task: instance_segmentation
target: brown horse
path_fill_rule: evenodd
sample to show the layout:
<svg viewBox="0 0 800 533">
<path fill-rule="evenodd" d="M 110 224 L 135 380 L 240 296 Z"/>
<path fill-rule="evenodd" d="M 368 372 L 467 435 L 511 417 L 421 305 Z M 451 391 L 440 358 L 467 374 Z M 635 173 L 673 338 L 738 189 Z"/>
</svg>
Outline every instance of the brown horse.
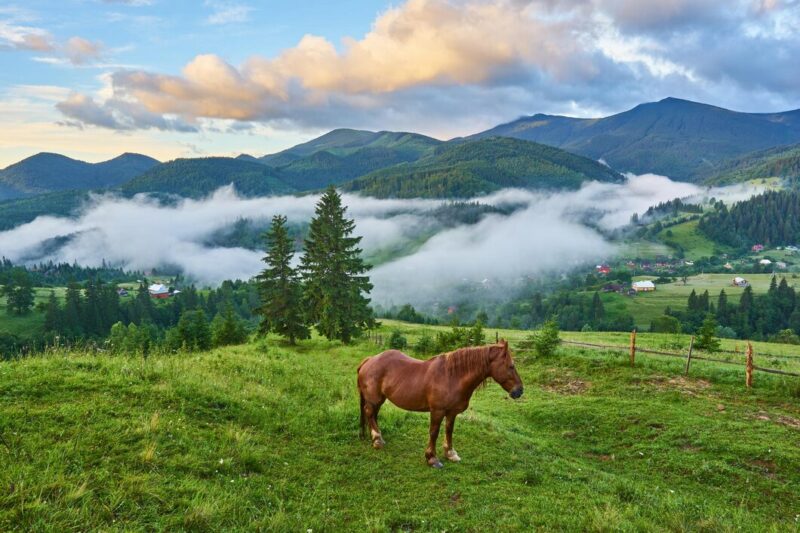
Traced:
<svg viewBox="0 0 800 533">
<path fill-rule="evenodd" d="M 365 437 L 365 427 L 369 423 L 374 448 L 379 449 L 385 445 L 378 424 L 378 412 L 387 398 L 398 407 L 409 411 L 430 412 L 430 436 L 425 455 L 428 465 L 439 469 L 443 465 L 436 456 L 436 444 L 442 419 L 446 417 L 445 457 L 453 462 L 461 461 L 453 447 L 452 436 L 456 416 L 467 409 L 471 397 L 476 388 L 491 377 L 516 399 L 523 394 L 523 385 L 514 365 L 507 341 L 503 340 L 496 344 L 478 347 L 464 348 L 436 356 L 426 361 L 416 360 L 397 350 L 390 350 L 364 360 L 358 368 L 358 386 L 360 391 L 361 413 L 361 437 Z"/>
</svg>

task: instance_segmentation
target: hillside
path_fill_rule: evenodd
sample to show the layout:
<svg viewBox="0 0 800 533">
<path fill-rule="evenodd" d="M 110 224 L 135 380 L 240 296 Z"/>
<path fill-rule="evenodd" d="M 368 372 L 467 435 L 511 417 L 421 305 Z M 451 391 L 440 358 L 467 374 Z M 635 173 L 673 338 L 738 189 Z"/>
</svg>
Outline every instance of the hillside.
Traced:
<svg viewBox="0 0 800 533">
<path fill-rule="evenodd" d="M 403 164 L 374 172 L 343 185 L 344 190 L 357 191 L 369 196 L 406 198 L 417 197 L 429 197 L 444 198 L 467 197 L 488 193 L 506 187 L 553 189 L 577 188 L 587 180 L 610 181 L 621 181 L 622 177 L 600 163 L 548 146 L 516 139 L 498 137 L 474 141 L 448 143 L 437 148 L 434 153 L 413 163 Z"/>
<path fill-rule="evenodd" d="M 796 490 L 800 461 L 796 445 L 799 409 L 761 373 L 752 393 L 744 393 L 740 373 L 695 363 L 691 378 L 678 377 L 683 362 L 652 360 L 640 354 L 636 368 L 627 367 L 627 356 L 562 347 L 559 357 L 543 360 L 519 356 L 516 362 L 525 383 L 525 395 L 514 402 L 494 383 L 477 392 L 468 411 L 458 418 L 453 439 L 463 461 L 434 471 L 424 465 L 423 451 L 428 435 L 427 416 L 385 405 L 379 418 L 388 446 L 379 452 L 358 438 L 358 399 L 353 379 L 360 359 L 381 349 L 366 342 L 348 347 L 312 339 L 293 349 L 271 340 L 267 346 L 252 344 L 195 354 L 130 358 L 97 354 L 61 354 L 0 363 L 0 417 L 3 421 L 0 478 L 0 530 L 170 530 L 371 531 L 674 530 L 792 530 L 796 524 Z"/>
<path fill-rule="evenodd" d="M 293 192 L 293 188 L 280 180 L 275 170 L 262 164 L 239 159 L 220 157 L 190 159 L 178 159 L 160 165 L 123 185 L 120 189 L 124 194 L 133 194 L 145 192 L 154 192 L 177 195 L 189 198 L 197 198 L 205 196 L 223 186 L 233 184 L 239 193 L 246 196 L 255 196 Z"/>
<path fill-rule="evenodd" d="M 727 162 L 721 166 L 716 172 L 706 179 L 706 183 L 710 185 L 725 185 L 759 179 L 774 177 L 796 180 L 800 178 L 800 143 L 751 153 Z"/>
<path fill-rule="evenodd" d="M 114 187 L 140 175 L 159 164 L 158 160 L 139 154 L 126 153 L 107 161 L 93 164 L 52 153 L 40 153 L 0 170 L 0 199 L 67 190 L 78 190 L 101 189 Z"/>
<path fill-rule="evenodd" d="M 584 119 L 540 114 L 522 118 L 478 134 L 473 138 L 483 138 L 500 135 L 534 141 L 558 147 L 595 159 L 604 159 L 614 168 L 622 172 L 663 174 L 675 179 L 697 181 L 708 175 L 724 162 L 753 151 L 800 142 L 800 110 L 765 114 L 741 113 L 709 105 L 672 98 L 667 98 L 658 102 L 642 104 L 628 111 L 607 117 L 594 119 Z"/>
<path fill-rule="evenodd" d="M 300 158 L 324 151 L 339 156 L 348 155 L 365 148 L 382 148 L 396 152 L 406 160 L 416 159 L 430 152 L 431 148 L 438 145 L 441 141 L 419 134 L 404 132 L 376 132 L 348 129 L 336 129 L 319 137 L 277 153 L 264 156 L 259 159 L 266 164 L 277 167 L 282 166 Z"/>
</svg>

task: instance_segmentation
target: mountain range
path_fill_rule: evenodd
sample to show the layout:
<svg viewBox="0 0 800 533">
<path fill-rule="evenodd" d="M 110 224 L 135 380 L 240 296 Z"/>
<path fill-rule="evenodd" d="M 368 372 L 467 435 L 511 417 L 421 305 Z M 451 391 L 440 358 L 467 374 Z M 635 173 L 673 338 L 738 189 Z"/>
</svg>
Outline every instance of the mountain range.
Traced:
<svg viewBox="0 0 800 533">
<path fill-rule="evenodd" d="M 658 102 L 642 104 L 621 113 L 602 118 L 577 118 L 540 114 L 524 117 L 465 138 L 442 141 L 416 133 L 338 129 L 283 151 L 259 157 L 251 155 L 181 159 L 161 163 L 145 155 L 127 153 L 101 163 L 89 163 L 50 153 L 40 153 L 0 170 L 0 200 L 20 199 L 18 204 L 7 201 L 0 206 L 5 212 L 26 213 L 25 218 L 38 211 L 36 206 L 57 203 L 61 211 L 91 190 L 113 190 L 126 195 L 147 192 L 187 197 L 203 197 L 222 185 L 233 184 L 240 193 L 249 196 L 313 191 L 332 184 L 346 190 L 381 197 L 405 197 L 416 196 L 451 198 L 477 195 L 508 186 L 535 188 L 576 188 L 586 180 L 620 181 L 620 172 L 667 174 L 670 178 L 703 183 L 728 183 L 767 176 L 796 177 L 800 166 L 800 110 L 766 114 L 742 113 L 670 97 Z M 23 201 L 41 194 L 49 194 L 39 202 Z"/>
<path fill-rule="evenodd" d="M 38 194 L 69 190 L 79 190 L 102 189 L 120 185 L 158 165 L 160 161 L 141 154 L 125 153 L 110 160 L 98 163 L 89 163 L 53 153 L 39 153 L 0 170 L 0 199 L 16 198 Z"/>
<path fill-rule="evenodd" d="M 721 169 L 726 162 L 743 156 L 747 153 L 800 142 L 800 110 L 762 114 L 737 112 L 709 105 L 673 98 L 667 98 L 658 102 L 641 104 L 628 111 L 603 118 L 586 119 L 539 114 L 518 119 L 478 134 L 472 138 L 499 136 L 513 137 L 558 147 L 594 159 L 601 159 L 620 172 L 663 174 L 674 179 L 686 181 L 699 181 Z"/>
</svg>

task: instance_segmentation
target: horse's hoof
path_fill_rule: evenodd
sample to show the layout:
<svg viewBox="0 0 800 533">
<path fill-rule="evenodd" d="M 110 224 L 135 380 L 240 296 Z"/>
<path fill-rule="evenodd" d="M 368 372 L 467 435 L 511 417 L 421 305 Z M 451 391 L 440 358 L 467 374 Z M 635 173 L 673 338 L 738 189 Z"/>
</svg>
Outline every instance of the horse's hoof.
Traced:
<svg viewBox="0 0 800 533">
<path fill-rule="evenodd" d="M 446 458 L 451 461 L 454 462 L 459 462 L 462 460 L 461 459 L 457 453 L 453 450 L 450 450 L 446 452 Z"/>
<path fill-rule="evenodd" d="M 443 464 L 435 457 L 428 459 L 428 465 L 432 467 L 438 469 L 443 467 Z"/>
<path fill-rule="evenodd" d="M 381 438 L 373 440 L 373 441 L 372 445 L 374 449 L 381 449 L 385 446 L 385 441 Z"/>
</svg>

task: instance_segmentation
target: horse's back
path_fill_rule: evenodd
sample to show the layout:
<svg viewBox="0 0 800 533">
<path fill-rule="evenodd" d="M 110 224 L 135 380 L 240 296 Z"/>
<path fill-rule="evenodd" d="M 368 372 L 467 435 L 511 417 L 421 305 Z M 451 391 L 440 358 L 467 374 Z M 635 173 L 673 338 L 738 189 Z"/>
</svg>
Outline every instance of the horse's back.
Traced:
<svg viewBox="0 0 800 533">
<path fill-rule="evenodd" d="M 411 357 L 401 351 L 392 349 L 383 352 L 374 356 L 369 357 L 362 362 L 358 369 L 359 376 L 373 375 L 378 374 L 382 375 L 388 370 L 392 369 L 403 370 L 407 370 L 420 368 L 425 362 Z"/>
</svg>

